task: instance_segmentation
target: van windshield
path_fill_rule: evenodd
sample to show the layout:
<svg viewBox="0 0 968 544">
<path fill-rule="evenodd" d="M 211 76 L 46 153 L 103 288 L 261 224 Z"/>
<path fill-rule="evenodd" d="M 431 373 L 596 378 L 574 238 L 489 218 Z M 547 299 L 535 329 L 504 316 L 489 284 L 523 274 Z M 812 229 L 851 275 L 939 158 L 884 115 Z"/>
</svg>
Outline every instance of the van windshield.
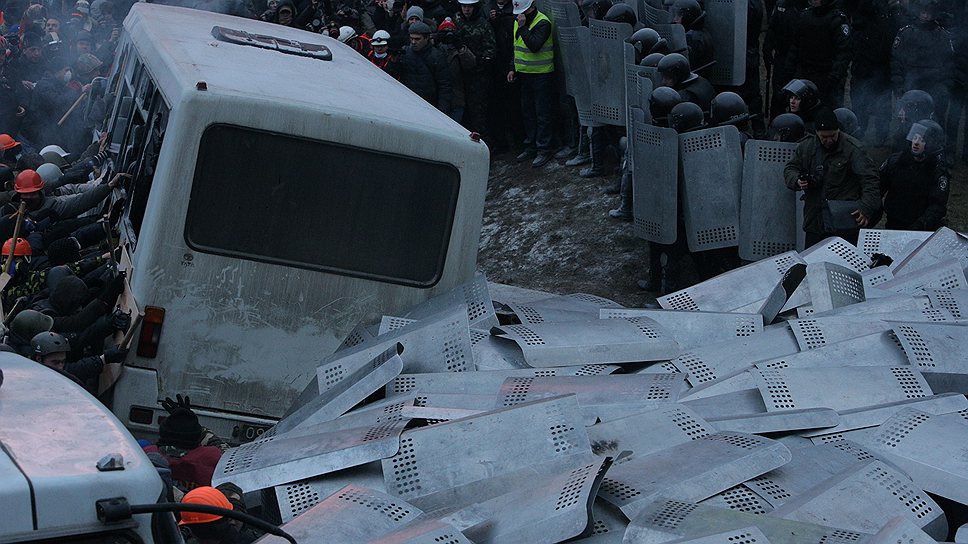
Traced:
<svg viewBox="0 0 968 544">
<path fill-rule="evenodd" d="M 454 166 L 228 125 L 212 125 L 202 136 L 190 199 L 185 230 L 188 245 L 199 251 L 421 287 L 433 286 L 441 277 L 459 192 L 460 173 Z"/>
</svg>

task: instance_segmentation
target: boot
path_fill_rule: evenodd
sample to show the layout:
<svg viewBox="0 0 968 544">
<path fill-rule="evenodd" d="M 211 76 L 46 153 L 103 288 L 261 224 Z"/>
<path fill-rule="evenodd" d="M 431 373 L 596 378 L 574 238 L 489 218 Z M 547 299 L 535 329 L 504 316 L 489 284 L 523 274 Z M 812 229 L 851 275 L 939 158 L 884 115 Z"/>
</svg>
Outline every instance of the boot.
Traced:
<svg viewBox="0 0 968 544">
<path fill-rule="evenodd" d="M 525 148 L 516 158 L 517 162 L 522 162 L 534 158 L 536 153 L 535 149 L 531 148 Z"/>
<path fill-rule="evenodd" d="M 590 178 L 603 176 L 605 172 L 605 148 L 606 148 L 604 127 L 593 127 L 591 131 L 590 141 L 591 165 L 581 170 L 579 174 L 580 178 Z"/>
<path fill-rule="evenodd" d="M 591 162 L 590 147 L 590 140 L 587 127 L 579 127 L 581 128 L 579 136 L 578 149 L 578 154 L 565 162 L 565 166 L 580 166 Z"/>
<path fill-rule="evenodd" d="M 649 256 L 650 262 L 648 279 L 644 280 L 640 280 L 636 283 L 640 288 L 646 291 L 662 294 L 663 282 L 663 268 L 662 259 L 667 257 L 655 243 L 649 243 Z"/>
<path fill-rule="evenodd" d="M 559 160 L 567 159 L 573 156 L 576 151 L 576 148 L 570 145 L 566 145 L 557 151 L 554 155 L 554 159 Z"/>
<path fill-rule="evenodd" d="M 609 215 L 611 218 L 618 219 L 626 221 L 632 221 L 633 217 L 631 205 L 626 203 L 624 198 L 619 208 L 613 209 L 609 211 Z"/>
</svg>

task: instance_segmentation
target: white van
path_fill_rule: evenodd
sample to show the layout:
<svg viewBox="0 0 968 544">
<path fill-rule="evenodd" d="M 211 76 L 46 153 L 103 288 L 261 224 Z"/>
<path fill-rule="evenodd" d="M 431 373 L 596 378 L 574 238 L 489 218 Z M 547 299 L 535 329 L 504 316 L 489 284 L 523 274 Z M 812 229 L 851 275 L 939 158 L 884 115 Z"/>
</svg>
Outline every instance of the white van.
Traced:
<svg viewBox="0 0 968 544">
<path fill-rule="evenodd" d="M 360 320 L 398 312 L 474 277 L 489 162 L 487 146 L 348 47 L 330 38 L 283 26 L 183 8 L 136 3 L 126 19 L 109 92 L 116 94 L 109 125 L 115 170 L 136 173 L 125 194 L 121 220 L 122 268 L 127 268 L 129 289 L 124 305 L 146 316 L 111 399 L 115 414 L 137 435 L 152 435 L 164 413 L 158 401 L 178 393 L 189 396 L 203 424 L 233 443 L 250 440 L 283 414 L 314 375 L 318 361 L 331 353 Z"/>
<path fill-rule="evenodd" d="M 137 544 L 182 542 L 172 513 L 133 516 L 124 521 L 108 524 L 99 521 L 97 504 L 101 501 L 123 498 L 130 506 L 165 502 L 165 488 L 159 474 L 133 437 L 104 405 L 67 377 L 45 366 L 12 353 L 0 353 L 0 371 L 3 377 L 0 387 L 0 542 L 56 542 L 64 544 L 123 543 Z"/>
</svg>

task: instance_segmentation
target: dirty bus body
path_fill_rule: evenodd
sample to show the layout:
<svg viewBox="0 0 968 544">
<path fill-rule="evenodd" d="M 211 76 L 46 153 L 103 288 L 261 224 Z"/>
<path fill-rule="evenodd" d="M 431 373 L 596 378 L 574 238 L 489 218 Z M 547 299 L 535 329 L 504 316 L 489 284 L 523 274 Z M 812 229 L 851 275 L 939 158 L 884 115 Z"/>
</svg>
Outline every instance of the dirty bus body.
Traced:
<svg viewBox="0 0 968 544">
<path fill-rule="evenodd" d="M 127 190 L 121 220 L 122 268 L 128 267 L 129 290 L 123 303 L 146 316 L 113 393 L 113 411 L 137 435 L 153 435 L 164 412 L 157 401 L 177 393 L 189 395 L 203 424 L 233 442 L 246 441 L 283 414 L 313 376 L 318 362 L 333 351 L 360 320 L 398 312 L 470 279 L 474 274 L 488 168 L 488 150 L 460 127 L 349 48 L 329 38 L 276 25 L 182 8 L 136 3 L 127 18 L 110 89 L 116 96 L 109 126 L 116 170 L 136 173 Z M 215 27 L 299 42 L 274 50 L 226 41 Z M 313 57 L 313 43 L 331 50 L 331 61 Z"/>
</svg>

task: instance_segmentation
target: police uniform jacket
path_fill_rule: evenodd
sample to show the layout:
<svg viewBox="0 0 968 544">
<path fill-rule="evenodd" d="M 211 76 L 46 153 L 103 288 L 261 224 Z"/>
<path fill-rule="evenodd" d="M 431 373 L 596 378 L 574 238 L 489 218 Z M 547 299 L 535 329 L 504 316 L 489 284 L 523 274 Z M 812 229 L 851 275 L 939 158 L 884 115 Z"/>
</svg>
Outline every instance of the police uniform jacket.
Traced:
<svg viewBox="0 0 968 544">
<path fill-rule="evenodd" d="M 826 233 L 822 219 L 823 200 L 860 200 L 859 210 L 869 218 L 874 217 L 881 209 L 879 181 L 873 164 L 859 141 L 841 131 L 836 148 L 830 152 L 823 150 L 816 135 L 810 135 L 800 141 L 793 157 L 784 169 L 784 180 L 788 188 L 797 190 L 798 180 L 802 174 L 816 175 L 822 171 L 819 181 L 814 181 L 805 193 L 803 231 L 815 233 Z"/>
<path fill-rule="evenodd" d="M 892 229 L 934 231 L 944 225 L 950 188 L 949 174 L 943 160 L 935 156 L 928 156 L 922 161 L 917 161 L 909 150 L 893 154 L 881 165 L 879 172 L 881 192 L 884 196 L 884 211 L 887 217 L 887 228 Z"/>
</svg>

